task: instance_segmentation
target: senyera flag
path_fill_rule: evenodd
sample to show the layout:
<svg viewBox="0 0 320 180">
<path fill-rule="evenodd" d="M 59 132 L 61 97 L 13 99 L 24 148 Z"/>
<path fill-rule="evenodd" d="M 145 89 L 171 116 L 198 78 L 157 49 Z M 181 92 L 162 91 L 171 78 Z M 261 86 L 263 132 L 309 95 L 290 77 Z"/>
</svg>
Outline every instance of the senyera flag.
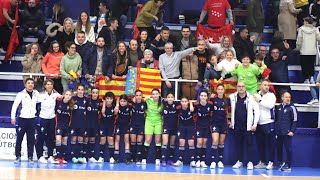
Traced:
<svg viewBox="0 0 320 180">
<path fill-rule="evenodd" d="M 5 56 L 4 61 L 5 61 L 9 60 L 12 56 L 15 50 L 18 46 L 19 45 L 19 41 L 17 31 L 17 25 L 19 18 L 19 11 L 18 6 L 16 6 L 15 15 L 15 22 L 13 26 L 11 35 L 10 40 Z"/>
<path fill-rule="evenodd" d="M 233 27 L 232 29 L 232 25 L 228 24 L 219 28 L 215 29 L 209 28 L 204 26 L 200 24 L 197 25 L 196 35 L 197 39 L 208 39 L 210 43 L 220 43 L 223 36 L 229 36 L 232 40 L 233 38 L 232 33 Z"/>
<path fill-rule="evenodd" d="M 126 93 L 127 95 L 131 95 L 133 96 L 135 91 L 138 89 L 142 91 L 144 97 L 152 95 L 151 94 L 152 89 L 156 88 L 160 90 L 161 88 L 161 81 L 160 70 L 156 69 L 142 68 L 130 68 L 128 72 L 126 86 Z"/>
<path fill-rule="evenodd" d="M 105 76 L 96 76 L 95 81 L 96 81 L 96 85 L 99 89 L 99 98 L 103 98 L 107 91 L 108 92 L 113 92 L 116 97 L 118 97 L 123 94 L 125 94 L 126 81 L 127 80 L 120 77 L 115 78 L 117 79 L 113 79 L 110 81 L 106 82 L 105 80 Z"/>
</svg>

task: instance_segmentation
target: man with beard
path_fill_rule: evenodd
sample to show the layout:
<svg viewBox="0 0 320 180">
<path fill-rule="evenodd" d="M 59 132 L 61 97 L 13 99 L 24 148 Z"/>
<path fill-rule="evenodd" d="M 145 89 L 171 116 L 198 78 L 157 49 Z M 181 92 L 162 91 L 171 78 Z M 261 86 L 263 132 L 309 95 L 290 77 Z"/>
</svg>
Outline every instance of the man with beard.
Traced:
<svg viewBox="0 0 320 180">
<path fill-rule="evenodd" d="M 98 37 L 96 44 L 96 46 L 92 47 L 88 52 L 83 60 L 83 75 L 84 73 L 86 79 L 90 79 L 90 75 L 101 75 L 106 76 L 105 81 L 109 81 L 112 76 L 113 66 L 112 60 L 110 56 L 107 52 L 107 48 L 105 48 L 105 42 L 103 38 L 104 37 Z"/>
</svg>

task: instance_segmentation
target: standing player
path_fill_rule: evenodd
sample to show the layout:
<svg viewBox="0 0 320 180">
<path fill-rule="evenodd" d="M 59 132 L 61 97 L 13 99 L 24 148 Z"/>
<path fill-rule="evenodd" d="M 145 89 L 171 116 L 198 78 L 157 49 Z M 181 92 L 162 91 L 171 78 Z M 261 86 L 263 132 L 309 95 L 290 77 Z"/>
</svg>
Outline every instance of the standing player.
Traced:
<svg viewBox="0 0 320 180">
<path fill-rule="evenodd" d="M 212 154 L 211 159 L 212 157 L 212 162 L 210 166 L 211 169 L 214 169 L 216 166 L 217 154 L 219 158 L 218 167 L 220 168 L 224 168 L 223 160 L 224 148 L 224 143 L 228 128 L 227 116 L 228 102 L 228 101 L 224 94 L 225 90 L 223 84 L 218 84 L 216 88 L 217 93 L 217 97 L 209 99 L 213 104 L 212 125 Z"/>
<path fill-rule="evenodd" d="M 144 132 L 145 116 L 145 112 L 147 107 L 146 102 L 143 101 L 142 96 L 143 98 L 142 91 L 140 90 L 136 90 L 135 92 L 135 96 L 132 101 L 132 117 L 130 127 L 130 132 L 131 148 L 130 146 L 133 161 L 136 161 L 137 164 L 141 164 L 142 156 L 141 158 L 143 147 L 143 138 Z"/>
<path fill-rule="evenodd" d="M 291 94 L 287 92 L 286 92 L 282 95 L 282 99 L 283 103 L 279 105 L 279 106 L 276 110 L 276 119 L 275 126 L 277 138 L 277 149 L 278 159 L 280 167 L 280 170 L 285 171 L 291 171 L 292 148 L 292 138 L 296 129 L 297 117 L 297 112 L 296 108 L 292 102 L 291 101 Z M 282 162 L 283 145 L 285 149 L 287 157 L 287 162 Z"/>
<path fill-rule="evenodd" d="M 102 106 L 102 101 L 99 97 L 99 90 L 96 86 L 91 89 L 91 93 L 92 93 L 90 98 L 87 98 L 86 114 L 86 118 L 87 126 L 86 124 L 87 138 L 86 136 L 85 141 L 87 144 L 89 140 L 89 142 L 87 156 L 89 158 L 89 162 L 93 162 L 94 163 L 99 162 L 94 158 L 95 150 L 94 152 L 95 141 L 98 131 L 98 124 L 100 116 L 100 114 Z"/>
<path fill-rule="evenodd" d="M 86 158 L 85 159 L 86 152 L 84 152 L 84 146 L 83 142 L 85 134 L 86 134 L 85 130 L 86 120 L 85 113 L 86 115 L 86 98 L 84 95 L 84 85 L 82 84 L 78 84 L 77 87 L 77 92 L 76 96 L 73 96 L 74 106 L 71 115 L 70 135 L 71 137 L 71 146 L 70 144 L 72 161 L 74 163 L 87 163 Z M 77 149 L 77 141 L 79 146 Z"/>
<path fill-rule="evenodd" d="M 120 156 L 120 145 L 119 147 L 120 141 L 120 136 L 124 134 L 125 150 L 125 154 L 126 158 L 125 162 L 126 164 L 130 164 L 130 146 L 129 139 L 130 121 L 131 117 L 132 105 L 131 103 L 128 103 L 128 96 L 124 94 L 120 96 L 118 101 L 117 102 L 115 113 L 118 114 L 116 126 L 115 148 L 115 153 L 114 151 L 115 157 L 115 163 L 119 162 Z"/>
<path fill-rule="evenodd" d="M 162 120 L 161 113 L 163 109 L 163 106 L 161 101 L 160 90 L 158 89 L 153 89 L 151 98 L 147 99 L 146 101 L 147 105 L 147 109 L 145 125 L 145 138 L 143 155 L 142 164 L 146 164 L 146 160 L 148 153 L 149 147 L 151 143 L 153 134 L 155 134 L 156 154 L 156 165 L 160 165 L 161 148 L 161 144 L 162 124 Z"/>
<path fill-rule="evenodd" d="M 37 100 L 39 95 L 38 91 L 34 90 L 34 80 L 31 78 L 27 78 L 25 81 L 25 89 L 18 93 L 12 106 L 11 113 L 11 124 L 16 126 L 16 133 L 17 133 L 15 150 L 16 160 L 13 162 L 16 164 L 21 162 L 21 146 L 23 138 L 25 133 L 27 134 L 28 160 L 29 163 L 32 164 L 34 163 L 32 157 L 33 157 L 34 141 L 35 128 L 36 106 Z M 21 109 L 19 118 L 17 124 L 16 123 L 16 113 L 17 109 L 20 104 L 22 104 L 22 109 Z"/>
<path fill-rule="evenodd" d="M 255 166 L 255 168 L 260 169 L 266 168 L 268 170 L 274 169 L 273 168 L 275 145 L 274 116 L 274 109 L 276 101 L 276 97 L 273 93 L 269 91 L 269 83 L 267 80 L 263 80 L 261 84 L 259 93 L 254 95 L 253 97 L 255 101 L 259 104 L 260 112 L 260 117 L 258 123 L 256 135 L 257 139 L 257 143 L 259 148 L 259 154 L 260 160 L 259 164 Z M 268 162 L 267 166 L 264 164 Z"/>
<path fill-rule="evenodd" d="M 63 95 L 63 99 L 58 99 L 57 98 L 55 107 L 56 117 L 56 156 L 55 163 L 61 163 L 65 164 L 68 162 L 64 159 L 66 158 L 67 146 L 68 137 L 69 131 L 69 126 L 70 122 L 71 112 L 72 111 L 74 106 L 74 102 L 72 99 L 72 94 L 71 90 L 66 90 Z"/>
<path fill-rule="evenodd" d="M 42 103 L 41 104 L 41 108 L 39 116 L 40 118 L 40 123 L 38 126 L 37 147 L 36 145 L 37 152 L 37 155 L 40 163 L 54 163 L 53 153 L 55 136 L 56 119 L 55 110 L 56 98 L 60 96 L 61 96 L 58 92 L 53 89 L 54 85 L 54 81 L 50 79 L 46 79 L 44 82 L 44 87 L 45 91 L 41 92 L 39 95 L 38 102 Z M 44 141 L 48 149 L 48 162 L 43 155 L 43 149 Z"/>
<path fill-rule="evenodd" d="M 188 140 L 189 150 L 189 154 L 191 157 L 191 161 L 190 166 L 194 168 L 196 164 L 195 159 L 195 153 L 194 138 L 195 124 L 193 116 L 194 107 L 192 102 L 189 103 L 188 99 L 184 97 L 184 98 L 181 99 L 181 105 L 178 105 L 176 109 L 177 109 L 178 119 L 178 130 L 177 135 L 179 139 L 179 143 L 178 160 L 172 165 L 177 166 L 182 166 L 183 164 L 183 159 L 185 147 L 185 141 Z"/>
<path fill-rule="evenodd" d="M 163 121 L 162 142 L 162 151 L 161 164 L 162 166 L 166 166 L 167 162 L 167 155 L 169 155 L 169 159 L 168 164 L 172 165 L 173 155 L 175 147 L 175 142 L 177 131 L 177 124 L 178 116 L 176 112 L 176 108 L 177 104 L 174 100 L 174 95 L 170 92 L 167 96 L 166 100 L 162 102 L 163 104 Z M 168 153 L 167 151 L 169 138 L 170 136 L 170 148 Z"/>
<path fill-rule="evenodd" d="M 115 122 L 116 124 L 115 117 L 115 108 L 116 104 L 115 99 L 115 95 L 111 92 L 107 92 L 104 97 L 104 99 L 103 106 L 101 111 L 102 115 L 100 122 L 99 129 L 100 129 L 99 133 L 100 137 L 99 150 L 99 157 L 98 161 L 99 163 L 103 163 L 104 162 L 105 152 L 105 147 L 106 141 L 108 141 L 109 155 L 109 163 L 111 164 L 115 163 L 114 156 L 114 148 L 115 148 L 114 144 L 114 140 Z"/>
<path fill-rule="evenodd" d="M 200 101 L 195 103 L 194 108 L 196 115 L 196 126 L 197 146 L 197 161 L 196 166 L 197 168 L 201 167 L 206 168 L 207 166 L 205 162 L 207 144 L 207 140 L 210 135 L 210 127 L 211 115 L 213 110 L 213 106 L 212 102 L 208 101 L 208 92 L 204 90 L 200 92 Z"/>
</svg>

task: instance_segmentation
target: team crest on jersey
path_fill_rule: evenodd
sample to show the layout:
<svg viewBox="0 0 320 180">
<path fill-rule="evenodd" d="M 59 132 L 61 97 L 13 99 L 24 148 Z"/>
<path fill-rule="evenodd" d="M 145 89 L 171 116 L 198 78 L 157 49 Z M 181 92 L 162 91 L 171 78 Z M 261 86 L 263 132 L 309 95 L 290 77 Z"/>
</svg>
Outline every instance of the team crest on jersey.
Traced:
<svg viewBox="0 0 320 180">
<path fill-rule="evenodd" d="M 199 118 L 201 115 L 200 111 L 198 114 Z"/>
<path fill-rule="evenodd" d="M 177 135 L 177 136 L 181 136 L 179 135 L 181 134 L 178 130 Z"/>
<path fill-rule="evenodd" d="M 76 105 L 74 105 L 74 109 L 78 109 L 78 106 Z"/>
<path fill-rule="evenodd" d="M 188 112 L 188 115 L 191 115 L 191 112 Z"/>
<path fill-rule="evenodd" d="M 284 109 L 284 113 L 288 112 L 287 111 L 287 109 Z"/>
<path fill-rule="evenodd" d="M 93 109 L 90 107 L 88 107 L 87 110 L 90 111 Z"/>
<path fill-rule="evenodd" d="M 141 109 L 144 109 L 144 107 L 145 106 L 141 105 Z"/>
<path fill-rule="evenodd" d="M 172 107 L 175 108 L 175 104 L 173 104 Z"/>
<path fill-rule="evenodd" d="M 168 111 L 166 110 L 164 110 L 164 114 L 168 114 Z"/>
<path fill-rule="evenodd" d="M 207 109 L 208 113 L 210 111 L 210 107 L 208 107 Z"/>
<path fill-rule="evenodd" d="M 60 133 L 60 129 L 57 129 L 57 133 L 59 134 Z"/>
<path fill-rule="evenodd" d="M 59 109 L 57 110 L 58 114 L 61 114 L 61 110 Z"/>
</svg>

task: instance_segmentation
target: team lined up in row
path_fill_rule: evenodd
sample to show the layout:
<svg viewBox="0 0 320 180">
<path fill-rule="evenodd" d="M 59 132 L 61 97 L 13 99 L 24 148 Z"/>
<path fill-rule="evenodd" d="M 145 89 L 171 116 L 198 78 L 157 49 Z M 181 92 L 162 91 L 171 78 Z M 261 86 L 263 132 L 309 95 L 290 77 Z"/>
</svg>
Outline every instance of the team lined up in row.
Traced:
<svg viewBox="0 0 320 180">
<path fill-rule="evenodd" d="M 274 147 L 275 137 L 274 129 L 281 143 L 278 147 L 278 152 L 282 152 L 282 146 L 285 145 L 288 157 L 286 167 L 290 170 L 291 149 L 290 142 L 294 132 L 297 119 L 295 107 L 290 102 L 290 93 L 283 94 L 283 104 L 277 109 L 276 128 L 274 126 L 274 108 L 276 99 L 273 93 L 269 92 L 269 83 L 263 80 L 260 93 L 253 96 L 246 92 L 245 83 L 239 82 L 237 86 L 237 92 L 233 94 L 227 99 L 224 94 L 225 90 L 223 85 L 218 85 L 216 89 L 217 95 L 210 97 L 206 91 L 200 92 L 200 101 L 192 103 L 186 98 L 182 98 L 180 102 L 174 100 L 174 95 L 169 93 L 166 98 L 161 98 L 159 90 L 153 89 L 151 97 L 143 99 L 141 91 L 137 90 L 134 97 L 130 99 L 124 94 L 117 100 L 112 92 L 106 92 L 103 100 L 99 99 L 99 90 L 93 87 L 91 97 L 84 97 L 84 86 L 78 83 L 77 93 L 74 97 L 70 90 L 65 91 L 62 98 L 53 89 L 53 80 L 47 79 L 44 84 L 45 91 L 39 94 L 33 89 L 34 83 L 33 79 L 26 79 L 26 89 L 18 93 L 12 108 L 12 124 L 15 124 L 15 114 L 18 106 L 22 101 L 22 108 L 17 127 L 16 163 L 20 162 L 21 141 L 26 131 L 28 138 L 28 153 L 29 161 L 32 162 L 33 144 L 32 140 L 34 132 L 33 126 L 36 112 L 36 103 L 41 102 L 40 120 L 37 143 L 37 154 L 40 162 L 48 162 L 43 156 L 43 142 L 45 141 L 48 148 L 48 161 L 54 163 L 66 163 L 67 144 L 68 136 L 71 135 L 70 155 L 74 163 L 87 163 L 87 157 L 90 162 L 103 163 L 105 156 L 105 146 L 108 141 L 109 157 L 109 163 L 117 163 L 120 159 L 119 147 L 120 137 L 124 137 L 125 151 L 125 162 L 128 164 L 134 161 L 138 164 L 145 164 L 153 135 L 155 135 L 156 153 L 156 164 L 182 166 L 184 161 L 185 141 L 187 140 L 191 161 L 190 165 L 194 167 L 207 167 L 205 162 L 208 137 L 212 134 L 211 159 L 211 168 L 215 168 L 218 160 L 218 167 L 223 168 L 224 141 L 228 130 L 227 109 L 231 105 L 231 117 L 230 128 L 235 130 L 238 162 L 232 167 L 237 168 L 242 167 L 243 157 L 243 150 L 246 146 L 251 147 L 252 135 L 257 128 L 258 122 L 261 136 L 260 141 L 263 147 L 258 148 Z M 267 169 L 272 169 L 274 160 L 274 150 L 269 150 L 267 155 L 260 153 L 261 160 L 268 163 Z M 248 169 L 253 169 L 251 148 L 248 148 Z M 179 150 L 175 160 L 174 153 L 176 135 L 179 139 Z M 95 141 L 99 141 L 99 154 L 94 152 Z M 54 140 L 57 154 L 53 159 Z M 278 153 L 278 161 L 282 162 L 282 153 Z M 269 157 L 268 161 L 263 157 Z M 261 161 L 258 165 L 262 165 Z"/>
</svg>

